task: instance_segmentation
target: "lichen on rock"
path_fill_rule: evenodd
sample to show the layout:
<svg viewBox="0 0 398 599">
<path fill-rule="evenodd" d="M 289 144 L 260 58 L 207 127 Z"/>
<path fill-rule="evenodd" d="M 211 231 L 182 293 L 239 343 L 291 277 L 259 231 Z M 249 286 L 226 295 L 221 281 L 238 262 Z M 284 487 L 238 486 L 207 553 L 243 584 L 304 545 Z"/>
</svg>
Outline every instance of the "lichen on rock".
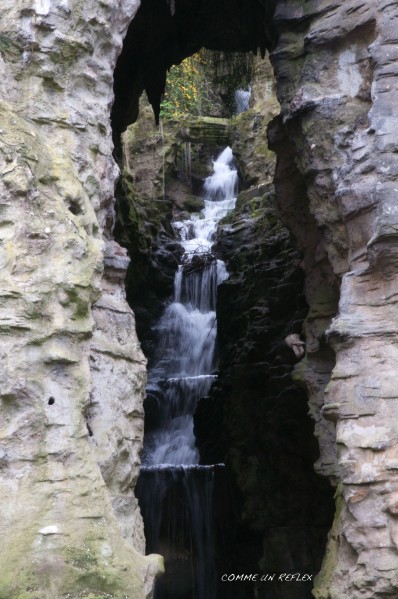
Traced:
<svg viewBox="0 0 398 599">
<path fill-rule="evenodd" d="M 33 2 L 29 9 L 16 1 L 4 4 L 0 21 L 1 82 L 0 127 L 1 211 L 0 233 L 2 278 L 1 291 L 1 451 L 0 596 L 9 599 L 88 596 L 143 599 L 150 594 L 154 576 L 162 567 L 157 557 L 144 558 L 140 515 L 134 506 L 133 483 L 138 471 L 142 431 L 142 406 L 146 364 L 135 336 L 133 316 L 124 298 L 123 281 L 128 261 L 117 244 L 108 241 L 113 218 L 113 190 L 118 171 L 113 161 L 109 119 L 114 64 L 121 47 L 123 33 L 138 7 L 136 0 L 119 3 L 75 3 L 73 9 L 66 3 Z"/>
</svg>

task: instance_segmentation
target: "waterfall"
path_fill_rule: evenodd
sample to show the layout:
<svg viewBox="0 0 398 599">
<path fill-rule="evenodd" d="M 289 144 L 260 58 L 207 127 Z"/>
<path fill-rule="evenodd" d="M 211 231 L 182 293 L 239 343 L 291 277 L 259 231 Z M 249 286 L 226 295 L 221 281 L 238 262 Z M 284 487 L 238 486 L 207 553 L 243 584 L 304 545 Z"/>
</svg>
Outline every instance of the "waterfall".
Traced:
<svg viewBox="0 0 398 599">
<path fill-rule="evenodd" d="M 236 114 L 241 114 L 249 109 L 249 104 L 251 96 L 251 88 L 250 84 L 247 90 L 243 89 L 237 89 L 235 92 L 235 100 Z"/>
<path fill-rule="evenodd" d="M 212 250 L 218 223 L 236 204 L 237 171 L 230 166 L 233 158 L 231 149 L 227 147 L 214 162 L 214 172 L 204 182 L 205 206 L 199 215 L 193 215 L 187 220 L 174 222 L 175 229 L 179 232 L 184 253 L 174 281 L 174 300 L 166 309 L 157 326 L 159 342 L 155 355 L 155 364 L 148 373 L 150 391 L 157 389 L 163 398 L 159 404 L 160 426 L 145 437 L 143 464 L 148 465 L 162 464 L 177 465 L 197 464 L 199 460 L 193 432 L 193 417 L 198 400 L 207 394 L 214 380 L 216 333 L 216 288 L 227 276 L 224 263 L 214 258 Z"/>
<path fill-rule="evenodd" d="M 166 574 L 157 584 L 155 595 L 157 599 L 172 597 L 194 597 L 198 599 L 215 599 L 215 574 L 212 533 L 212 484 L 215 467 L 199 466 L 199 453 L 195 443 L 193 417 L 199 400 L 207 395 L 216 377 L 216 302 L 217 286 L 228 277 L 224 262 L 216 259 L 212 252 L 219 221 L 235 207 L 237 188 L 237 171 L 232 167 L 233 157 L 231 148 L 226 147 L 213 163 L 213 173 L 204 182 L 204 208 L 200 214 L 192 214 L 188 219 L 174 222 L 173 226 L 179 235 L 183 253 L 174 281 L 174 296 L 157 325 L 159 343 L 155 351 L 154 364 L 148 371 L 147 401 L 152 401 L 152 423 L 144 438 L 143 464 L 136 493 L 143 513 L 148 551 L 165 554 Z"/>
</svg>

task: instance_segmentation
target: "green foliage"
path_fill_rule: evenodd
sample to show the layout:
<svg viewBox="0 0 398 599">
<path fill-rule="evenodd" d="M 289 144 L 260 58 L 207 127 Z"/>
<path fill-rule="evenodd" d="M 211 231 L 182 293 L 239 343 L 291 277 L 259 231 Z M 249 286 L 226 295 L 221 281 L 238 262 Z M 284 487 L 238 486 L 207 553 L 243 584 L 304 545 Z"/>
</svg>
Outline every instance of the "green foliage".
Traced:
<svg viewBox="0 0 398 599">
<path fill-rule="evenodd" d="M 164 119 L 171 119 L 180 117 L 189 114 L 196 116 L 202 116 L 209 113 L 212 105 L 212 96 L 211 83 L 206 74 L 206 68 L 207 60 L 205 50 L 202 49 L 196 54 L 186 59 L 179 65 L 172 66 L 168 74 L 166 90 L 161 107 L 160 116 Z"/>
</svg>

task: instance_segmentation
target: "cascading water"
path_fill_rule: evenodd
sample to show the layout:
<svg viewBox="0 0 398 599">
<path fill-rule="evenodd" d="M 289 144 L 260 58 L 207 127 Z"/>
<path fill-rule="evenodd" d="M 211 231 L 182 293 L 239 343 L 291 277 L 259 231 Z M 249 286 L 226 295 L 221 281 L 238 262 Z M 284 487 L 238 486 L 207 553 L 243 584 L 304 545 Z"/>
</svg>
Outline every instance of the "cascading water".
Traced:
<svg viewBox="0 0 398 599">
<path fill-rule="evenodd" d="M 248 110 L 251 96 L 251 88 L 250 84 L 247 90 L 239 88 L 235 92 L 235 100 L 236 114 L 240 114 Z"/>
<path fill-rule="evenodd" d="M 213 163 L 213 174 L 204 181 L 205 207 L 200 214 L 191 215 L 189 219 L 172 223 L 180 236 L 184 252 L 175 278 L 173 301 L 166 309 L 157 326 L 159 341 L 155 354 L 154 365 L 149 371 L 147 393 L 152 407 L 152 430 L 146 433 L 144 440 L 143 464 L 137 487 L 137 493 L 144 519 L 148 551 L 165 554 L 166 575 L 158 581 L 155 591 L 156 599 L 183 598 L 214 599 L 216 590 L 212 532 L 212 483 L 215 466 L 199 466 L 199 453 L 196 447 L 193 426 L 193 417 L 199 400 L 207 395 L 215 379 L 216 357 L 216 300 L 217 286 L 228 277 L 224 263 L 213 256 L 212 249 L 219 221 L 236 206 L 237 173 L 232 165 L 233 157 L 231 148 L 227 147 Z"/>
</svg>

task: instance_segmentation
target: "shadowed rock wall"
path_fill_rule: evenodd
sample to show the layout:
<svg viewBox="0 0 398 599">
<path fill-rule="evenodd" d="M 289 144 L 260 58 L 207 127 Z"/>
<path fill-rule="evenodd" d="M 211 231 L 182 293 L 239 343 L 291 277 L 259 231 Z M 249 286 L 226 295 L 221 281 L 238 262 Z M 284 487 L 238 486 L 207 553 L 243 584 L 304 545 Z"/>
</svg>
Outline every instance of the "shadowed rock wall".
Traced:
<svg viewBox="0 0 398 599">
<path fill-rule="evenodd" d="M 268 123 L 278 108 L 271 92 L 252 109 L 235 119 L 234 149 L 247 187 L 238 196 L 236 209 L 220 224 L 216 249 L 226 264 L 231 277 L 220 286 L 218 298 L 218 321 L 220 364 L 220 375 L 212 395 L 198 410 L 196 430 L 202 442 L 213 409 L 221 422 L 219 431 L 212 436 L 225 442 L 222 458 L 232 470 L 241 497 L 239 529 L 246 531 L 246 544 L 241 538 L 236 568 L 256 565 L 262 573 L 299 571 L 315 574 L 319 571 L 333 514 L 333 491 L 328 480 L 316 475 L 313 466 L 319 455 L 313 423 L 308 414 L 307 395 L 292 381 L 292 369 L 298 359 L 284 341 L 289 334 L 301 335 L 308 308 L 304 296 L 304 273 L 302 269 L 302 256 L 295 246 L 294 239 L 281 221 L 272 184 L 275 157 L 264 142 Z M 290 585 L 278 583 L 277 576 L 275 581 L 256 585 L 256 596 L 262 599 L 302 599 L 311 597 L 312 582 Z M 254 537 L 262 540 L 256 553 L 249 549 Z M 208 454 L 212 447 L 204 441 L 203 454 Z M 230 532 L 230 548 L 236 539 Z"/>
</svg>

